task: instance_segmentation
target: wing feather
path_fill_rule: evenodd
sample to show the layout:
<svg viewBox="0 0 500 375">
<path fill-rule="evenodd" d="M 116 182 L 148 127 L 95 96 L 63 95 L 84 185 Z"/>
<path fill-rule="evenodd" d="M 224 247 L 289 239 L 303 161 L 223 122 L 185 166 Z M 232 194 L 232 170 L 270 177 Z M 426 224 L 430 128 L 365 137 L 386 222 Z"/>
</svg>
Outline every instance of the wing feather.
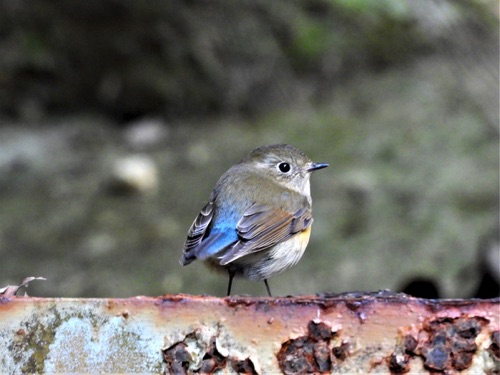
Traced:
<svg viewBox="0 0 500 375">
<path fill-rule="evenodd" d="M 221 257 L 220 264 L 225 265 L 233 261 L 249 254 L 264 250 L 288 239 L 292 236 L 308 228 L 312 223 L 312 214 L 310 209 L 302 208 L 293 213 L 263 205 L 253 205 L 244 214 L 237 224 L 237 230 L 240 240 Z"/>
<path fill-rule="evenodd" d="M 187 238 L 183 250 L 183 255 L 180 261 L 181 265 L 186 265 L 190 263 L 196 259 L 195 249 L 196 249 L 203 239 L 206 233 L 207 229 L 211 222 L 213 218 L 215 205 L 214 201 L 209 201 L 202 209 L 192 224 L 188 232 Z"/>
</svg>

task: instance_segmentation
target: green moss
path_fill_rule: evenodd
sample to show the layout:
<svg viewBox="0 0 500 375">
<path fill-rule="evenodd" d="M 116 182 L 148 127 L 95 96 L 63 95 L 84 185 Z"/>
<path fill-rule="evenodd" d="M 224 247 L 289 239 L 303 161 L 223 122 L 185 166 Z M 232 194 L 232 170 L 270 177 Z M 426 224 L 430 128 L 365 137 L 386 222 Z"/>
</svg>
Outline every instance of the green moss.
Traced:
<svg viewBox="0 0 500 375">
<path fill-rule="evenodd" d="M 27 360 L 22 368 L 22 373 L 44 373 L 44 364 L 51 345 L 54 341 L 57 330 L 57 328 L 62 324 L 60 316 L 55 306 L 51 311 L 53 318 L 46 324 L 44 324 L 34 316 L 32 321 L 26 322 L 23 329 L 26 334 L 22 338 L 16 345 L 15 351 L 17 359 L 20 360 L 26 352 L 31 352 L 31 356 Z"/>
</svg>

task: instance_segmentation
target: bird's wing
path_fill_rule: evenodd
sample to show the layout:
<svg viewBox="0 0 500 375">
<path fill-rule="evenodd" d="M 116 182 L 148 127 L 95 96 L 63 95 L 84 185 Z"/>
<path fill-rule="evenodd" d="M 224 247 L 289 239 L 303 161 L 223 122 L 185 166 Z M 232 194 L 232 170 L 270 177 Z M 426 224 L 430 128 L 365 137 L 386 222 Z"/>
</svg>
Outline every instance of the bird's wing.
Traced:
<svg viewBox="0 0 500 375">
<path fill-rule="evenodd" d="M 203 260 L 216 255 L 238 242 L 238 234 L 236 230 L 236 221 L 229 217 L 220 217 L 214 222 L 215 203 L 212 199 L 200 212 L 190 228 L 188 234 L 183 251 L 183 255 L 180 261 L 180 265 L 186 265 L 197 259 Z"/>
<path fill-rule="evenodd" d="M 195 250 L 201 242 L 205 235 L 208 227 L 212 220 L 214 213 L 214 209 L 215 205 L 214 201 L 209 201 L 202 209 L 192 224 L 188 232 L 187 238 L 183 250 L 183 255 L 180 261 L 181 265 L 186 265 L 190 263 L 197 258 Z"/>
<path fill-rule="evenodd" d="M 243 256 L 269 248 L 288 239 L 292 236 L 308 228 L 312 223 L 312 214 L 310 209 L 306 208 L 302 208 L 293 213 L 291 213 L 264 205 L 257 205 L 255 204 L 247 210 L 237 224 L 237 232 L 240 240 L 223 255 L 220 261 L 220 265 L 225 265 Z"/>
</svg>

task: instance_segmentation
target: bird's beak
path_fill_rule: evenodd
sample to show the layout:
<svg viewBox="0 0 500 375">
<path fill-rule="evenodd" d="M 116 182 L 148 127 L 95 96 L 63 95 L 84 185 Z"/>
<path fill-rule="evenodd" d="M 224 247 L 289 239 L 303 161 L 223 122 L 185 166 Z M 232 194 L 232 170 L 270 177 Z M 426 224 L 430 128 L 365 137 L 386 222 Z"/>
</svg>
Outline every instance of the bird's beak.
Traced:
<svg viewBox="0 0 500 375">
<path fill-rule="evenodd" d="M 309 172 L 310 172 L 324 168 L 328 167 L 330 165 L 326 163 L 316 163 L 312 162 L 307 170 Z"/>
</svg>

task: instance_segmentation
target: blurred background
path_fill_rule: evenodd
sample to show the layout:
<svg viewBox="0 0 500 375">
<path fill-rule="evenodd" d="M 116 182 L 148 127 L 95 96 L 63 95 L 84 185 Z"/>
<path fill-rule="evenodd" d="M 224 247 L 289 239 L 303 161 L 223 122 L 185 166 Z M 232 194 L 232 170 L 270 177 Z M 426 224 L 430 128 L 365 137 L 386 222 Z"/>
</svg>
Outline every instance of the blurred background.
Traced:
<svg viewBox="0 0 500 375">
<path fill-rule="evenodd" d="M 496 0 L 411 0 L 211 1 L 19 0 L 0 0 L 0 286 L 19 284 L 26 276 L 44 276 L 48 281 L 34 281 L 28 288 L 29 295 L 72 297 L 119 297 L 181 293 L 225 295 L 227 278 L 210 273 L 199 261 L 183 268 L 178 264 L 186 233 L 221 174 L 258 145 L 288 142 L 305 151 L 314 161 L 331 163 L 312 177 L 314 223 L 310 244 L 299 265 L 269 281 L 274 295 L 284 295 L 388 289 L 431 297 L 491 297 L 499 295 L 499 9 Z M 237 279 L 232 289 L 235 294 L 266 295 L 264 284 Z"/>
</svg>

